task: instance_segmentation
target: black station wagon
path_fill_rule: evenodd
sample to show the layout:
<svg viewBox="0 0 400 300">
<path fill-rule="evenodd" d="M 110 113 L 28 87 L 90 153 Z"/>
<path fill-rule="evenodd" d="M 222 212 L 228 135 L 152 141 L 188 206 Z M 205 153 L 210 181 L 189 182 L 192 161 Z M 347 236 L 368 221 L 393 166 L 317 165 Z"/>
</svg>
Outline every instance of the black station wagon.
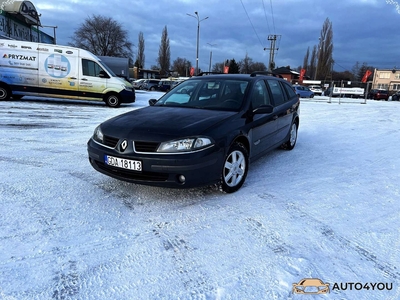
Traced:
<svg viewBox="0 0 400 300">
<path fill-rule="evenodd" d="M 279 147 L 290 150 L 295 147 L 299 125 L 300 100 L 289 83 L 275 75 L 264 72 L 256 72 L 251 74 L 209 74 L 193 77 L 183 82 L 157 100 L 153 99 L 149 100 L 150 106 L 128 112 L 106 121 L 97 127 L 88 142 L 89 160 L 94 169 L 111 177 L 139 184 L 177 188 L 187 188 L 205 185 L 218 184 L 221 190 L 228 193 L 237 191 L 243 184 L 246 178 L 250 163 L 272 149 Z"/>
</svg>

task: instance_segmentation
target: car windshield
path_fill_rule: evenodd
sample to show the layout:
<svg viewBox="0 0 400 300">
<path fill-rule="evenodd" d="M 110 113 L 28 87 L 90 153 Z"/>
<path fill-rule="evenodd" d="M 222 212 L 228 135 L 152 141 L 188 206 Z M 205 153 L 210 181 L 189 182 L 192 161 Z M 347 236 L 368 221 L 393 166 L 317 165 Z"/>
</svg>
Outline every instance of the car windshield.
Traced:
<svg viewBox="0 0 400 300">
<path fill-rule="evenodd" d="M 173 106 L 194 108 L 211 109 L 219 110 L 238 111 L 242 107 L 245 92 L 249 82 L 244 80 L 220 79 L 195 79 L 193 80 L 188 80 L 181 83 L 161 98 L 155 105 L 158 106 Z"/>
</svg>

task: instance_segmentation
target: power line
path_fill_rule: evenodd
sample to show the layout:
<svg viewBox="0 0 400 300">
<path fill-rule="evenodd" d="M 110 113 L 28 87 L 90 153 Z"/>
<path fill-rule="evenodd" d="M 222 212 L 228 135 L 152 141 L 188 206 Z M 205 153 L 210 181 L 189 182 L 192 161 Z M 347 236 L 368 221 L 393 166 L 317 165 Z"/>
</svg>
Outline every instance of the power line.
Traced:
<svg viewBox="0 0 400 300">
<path fill-rule="evenodd" d="M 267 23 L 268 31 L 270 34 L 271 32 L 267 16 L 266 8 L 265 7 L 264 0 L 262 0 L 263 7 L 264 11 L 265 18 Z"/>
<path fill-rule="evenodd" d="M 274 34 L 276 33 L 275 23 L 274 18 L 274 14 L 273 9 L 272 0 L 270 0 L 271 11 L 272 19 Z"/>
<path fill-rule="evenodd" d="M 261 46 L 264 48 L 264 47 L 260 38 L 257 33 L 253 24 L 251 21 L 251 20 L 244 5 L 242 0 L 240 0 L 244 10 L 246 14 L 253 29 L 259 41 Z"/>
</svg>

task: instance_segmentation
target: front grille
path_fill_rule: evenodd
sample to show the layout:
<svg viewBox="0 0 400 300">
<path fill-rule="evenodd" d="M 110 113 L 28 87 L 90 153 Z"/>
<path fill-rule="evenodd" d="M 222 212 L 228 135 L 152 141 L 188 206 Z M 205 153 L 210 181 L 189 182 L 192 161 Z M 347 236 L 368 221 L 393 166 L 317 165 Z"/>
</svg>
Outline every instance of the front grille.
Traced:
<svg viewBox="0 0 400 300">
<path fill-rule="evenodd" d="M 146 172 L 138 172 L 127 170 L 116 168 L 111 168 L 110 166 L 106 165 L 103 163 L 98 161 L 94 161 L 100 169 L 101 169 L 107 172 L 107 173 L 114 174 L 127 180 L 148 181 L 153 181 L 158 182 L 167 181 L 168 177 L 168 173 Z"/>
<path fill-rule="evenodd" d="M 134 143 L 135 151 L 138 152 L 156 152 L 157 149 L 159 145 L 159 143 L 151 142 L 135 141 Z"/>
<path fill-rule="evenodd" d="M 104 135 L 103 137 L 103 141 L 104 145 L 108 146 L 109 147 L 115 148 L 119 140 L 120 139 L 116 138 L 110 136 Z"/>
</svg>

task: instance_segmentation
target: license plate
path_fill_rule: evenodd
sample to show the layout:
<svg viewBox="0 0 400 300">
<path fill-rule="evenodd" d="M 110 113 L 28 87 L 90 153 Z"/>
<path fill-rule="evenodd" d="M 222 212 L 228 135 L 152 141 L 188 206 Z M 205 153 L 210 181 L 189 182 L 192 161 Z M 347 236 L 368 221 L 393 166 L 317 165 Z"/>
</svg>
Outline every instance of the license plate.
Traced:
<svg viewBox="0 0 400 300">
<path fill-rule="evenodd" d="M 106 164 L 110 166 L 116 167 L 129 170 L 138 171 L 142 171 L 142 162 L 140 161 L 134 160 L 130 160 L 106 155 L 104 156 L 105 164 Z"/>
</svg>

